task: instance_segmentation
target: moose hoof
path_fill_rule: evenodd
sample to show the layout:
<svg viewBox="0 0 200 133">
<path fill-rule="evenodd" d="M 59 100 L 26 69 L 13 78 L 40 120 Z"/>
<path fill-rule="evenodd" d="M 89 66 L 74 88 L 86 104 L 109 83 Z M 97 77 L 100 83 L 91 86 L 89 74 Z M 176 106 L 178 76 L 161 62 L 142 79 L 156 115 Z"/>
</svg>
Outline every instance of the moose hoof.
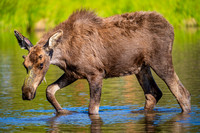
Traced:
<svg viewBox="0 0 200 133">
<path fill-rule="evenodd" d="M 71 114 L 71 112 L 67 110 L 63 109 L 61 109 L 56 112 L 56 113 L 60 115 L 61 115 L 64 114 L 62 115 L 67 114 Z"/>
</svg>

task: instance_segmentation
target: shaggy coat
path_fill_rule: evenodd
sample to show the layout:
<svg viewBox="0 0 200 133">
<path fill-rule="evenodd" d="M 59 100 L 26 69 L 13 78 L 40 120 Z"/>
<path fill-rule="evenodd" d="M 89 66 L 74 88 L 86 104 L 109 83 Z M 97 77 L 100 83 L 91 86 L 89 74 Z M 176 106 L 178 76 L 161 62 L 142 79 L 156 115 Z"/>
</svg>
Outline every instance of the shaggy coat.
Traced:
<svg viewBox="0 0 200 133">
<path fill-rule="evenodd" d="M 93 12 L 89 12 L 85 10 L 81 10 L 74 13 L 70 16 L 68 20 L 60 24 L 55 28 L 42 37 L 42 38 L 38 43 L 38 45 L 44 45 L 50 36 L 51 36 L 60 29 L 64 30 L 63 31 L 63 38 L 60 40 L 62 45 L 58 45 L 54 51 L 52 64 L 54 64 L 58 66 L 66 72 L 72 74 L 78 78 L 87 78 L 87 74 L 92 75 L 96 71 L 100 71 L 104 73 L 104 78 L 115 77 L 138 73 L 141 68 L 142 64 L 149 65 L 154 62 L 154 57 L 157 56 L 161 58 L 165 52 L 171 53 L 174 36 L 173 27 L 159 14 L 155 12 L 141 12 L 129 13 L 121 15 L 116 15 L 112 17 L 104 18 L 104 19 L 99 17 Z M 59 58 L 59 62 L 53 60 Z"/>
<path fill-rule="evenodd" d="M 21 43 L 25 37 L 15 30 L 15 34 L 21 47 L 29 50 L 29 53 L 24 62 L 26 69 L 30 66 L 29 70 L 31 75 L 35 75 L 34 78 L 31 76 L 33 80 L 26 79 L 23 88 L 23 92 L 24 98 L 29 100 L 34 98 L 30 88 L 36 87 L 32 90 L 35 90 L 42 80 L 51 63 L 63 69 L 64 73 L 59 79 L 47 88 L 47 99 L 54 107 L 58 113 L 67 113 L 67 111 L 61 108 L 54 95 L 56 91 L 72 83 L 78 79 L 87 79 L 90 87 L 90 97 L 89 114 L 98 114 L 100 103 L 102 80 L 105 78 L 116 77 L 135 74 L 144 92 L 146 100 L 145 107 L 146 110 L 152 110 L 158 101 L 162 97 L 162 93 L 156 84 L 149 69 L 152 68 L 155 72 L 167 85 L 176 98 L 180 105 L 183 112 L 190 112 L 191 108 L 190 101 L 190 94 L 181 83 L 173 68 L 172 59 L 172 48 L 174 37 L 174 33 L 172 25 L 158 13 L 154 12 L 140 12 L 128 13 L 105 18 L 98 17 L 94 12 L 85 10 L 78 10 L 71 15 L 68 19 L 44 35 L 37 44 L 33 47 L 30 42 Z M 36 70 L 36 66 L 40 68 L 40 70 Z M 37 75 L 41 75 L 39 79 Z"/>
</svg>

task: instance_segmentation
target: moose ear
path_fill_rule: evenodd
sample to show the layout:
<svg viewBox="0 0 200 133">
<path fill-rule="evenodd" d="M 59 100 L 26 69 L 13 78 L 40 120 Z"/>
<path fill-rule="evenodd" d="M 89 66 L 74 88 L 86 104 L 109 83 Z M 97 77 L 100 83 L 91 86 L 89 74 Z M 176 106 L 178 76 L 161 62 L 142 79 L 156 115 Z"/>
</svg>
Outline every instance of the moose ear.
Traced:
<svg viewBox="0 0 200 133">
<path fill-rule="evenodd" d="M 61 39 L 63 35 L 63 31 L 61 30 L 59 30 L 49 38 L 49 43 L 48 48 L 51 49 L 52 49 L 58 45 L 58 43 Z"/>
<path fill-rule="evenodd" d="M 49 39 L 43 47 L 47 53 L 48 52 L 49 52 L 55 48 L 53 47 L 56 47 L 59 43 L 60 42 L 63 35 L 63 31 L 62 30 L 58 30 L 58 31 L 53 34 L 53 35 L 49 37 Z"/>
<path fill-rule="evenodd" d="M 14 33 L 17 39 L 19 44 L 22 49 L 25 49 L 29 51 L 32 46 L 33 48 L 33 44 L 25 37 L 20 33 L 19 32 L 15 30 Z"/>
</svg>

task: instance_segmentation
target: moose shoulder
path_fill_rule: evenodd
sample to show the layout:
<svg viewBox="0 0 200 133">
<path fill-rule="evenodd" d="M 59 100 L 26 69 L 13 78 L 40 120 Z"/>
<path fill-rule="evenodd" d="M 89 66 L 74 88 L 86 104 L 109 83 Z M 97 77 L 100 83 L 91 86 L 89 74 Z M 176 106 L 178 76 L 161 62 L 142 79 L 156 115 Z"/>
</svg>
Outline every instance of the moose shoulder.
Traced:
<svg viewBox="0 0 200 133">
<path fill-rule="evenodd" d="M 105 18 L 100 18 L 93 12 L 85 10 L 78 10 L 71 15 L 68 19 L 44 35 L 34 47 L 29 40 L 16 30 L 15 35 L 21 48 L 23 48 L 29 51 L 28 55 L 24 59 L 24 65 L 27 70 L 27 75 L 22 88 L 22 96 L 24 100 L 29 100 L 33 99 L 37 88 L 43 79 L 51 63 L 64 70 L 64 74 L 56 81 L 47 87 L 46 94 L 48 101 L 51 103 L 58 113 L 68 113 L 67 110 L 62 109 L 55 97 L 55 92 L 60 89 L 72 83 L 78 79 L 87 79 L 89 84 L 90 92 L 89 114 L 98 114 L 99 110 L 101 96 L 102 82 L 104 78 L 116 77 L 135 74 L 144 92 L 146 100 L 144 110 L 152 110 L 162 96 L 162 92 L 156 84 L 151 73 L 150 68 L 165 82 L 177 100 L 183 112 L 187 113 L 191 111 L 190 94 L 180 81 L 174 70 L 172 62 L 172 48 L 174 37 L 173 27 L 159 14 L 155 12 L 142 12 L 128 13 Z"/>
</svg>

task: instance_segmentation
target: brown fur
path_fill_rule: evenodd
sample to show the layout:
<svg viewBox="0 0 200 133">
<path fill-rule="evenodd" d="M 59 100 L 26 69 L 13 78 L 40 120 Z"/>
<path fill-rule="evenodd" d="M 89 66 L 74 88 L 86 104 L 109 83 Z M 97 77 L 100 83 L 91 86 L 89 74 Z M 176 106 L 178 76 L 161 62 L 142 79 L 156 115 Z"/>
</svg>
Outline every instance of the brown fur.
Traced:
<svg viewBox="0 0 200 133">
<path fill-rule="evenodd" d="M 123 76 L 133 74 L 135 73 L 145 93 L 146 99 L 145 109 L 151 110 L 162 96 L 162 93 L 154 81 L 150 71 L 150 67 L 164 80 L 177 99 L 181 107 L 184 112 L 190 112 L 190 95 L 189 93 L 180 82 L 174 70 L 172 63 L 172 58 L 171 54 L 174 37 L 173 27 L 159 14 L 155 12 L 142 12 L 128 13 L 105 18 L 100 18 L 93 12 L 85 10 L 78 10 L 71 15 L 68 19 L 44 35 L 40 40 L 37 45 L 31 48 L 27 58 L 34 64 L 38 61 L 38 56 L 45 51 L 50 56 L 48 57 L 44 55 L 44 58 L 50 58 L 50 63 L 58 66 L 65 72 L 61 78 L 47 88 L 47 98 L 57 111 L 63 113 L 64 111 L 56 100 L 54 95 L 55 91 L 68 85 L 81 78 L 84 78 L 88 80 L 90 88 L 90 97 L 89 114 L 97 114 L 100 105 L 100 101 L 102 84 L 102 80 L 106 78 Z M 46 47 L 48 47 L 50 38 L 57 33 L 58 29 L 62 31 L 62 38 L 56 40 L 56 46 L 49 51 L 48 52 Z M 37 50 L 39 49 L 45 49 L 43 50 Z M 47 69 L 44 72 L 45 75 Z"/>
<path fill-rule="evenodd" d="M 62 40 L 63 44 L 57 47 L 64 50 L 62 56 L 67 56 L 67 66 L 80 70 L 79 72 L 81 77 L 84 78 L 86 77 L 87 73 L 83 72 L 78 68 L 80 64 L 82 64 L 81 67 L 85 67 L 86 70 L 89 67 L 95 67 L 100 70 L 105 70 L 106 74 L 106 77 L 112 77 L 121 76 L 134 73 L 138 70 L 133 69 L 135 68 L 130 68 L 130 66 L 141 66 L 145 61 L 148 65 L 152 60 L 148 58 L 154 55 L 154 53 L 158 54 L 159 48 L 160 47 L 156 41 L 160 41 L 156 38 L 162 39 L 167 42 L 165 50 L 170 48 L 170 42 L 173 42 L 173 37 L 174 35 L 172 26 L 160 15 L 154 12 L 138 12 L 120 15 L 115 16 L 103 19 L 98 17 L 94 12 L 89 12 L 85 10 L 80 10 L 71 15 L 68 20 L 64 22 L 59 25 L 54 29 L 46 34 L 38 43 L 38 45 L 44 45 L 50 36 L 54 34 L 58 29 L 62 29 L 64 33 Z M 82 66 L 84 63 L 82 62 L 87 62 L 86 66 Z M 156 50 L 152 47 L 158 47 Z M 162 34 L 163 38 L 159 38 Z M 135 53 L 138 56 L 134 56 Z M 66 70 L 68 68 L 62 68 Z M 135 45 L 137 46 L 135 50 Z"/>
</svg>

